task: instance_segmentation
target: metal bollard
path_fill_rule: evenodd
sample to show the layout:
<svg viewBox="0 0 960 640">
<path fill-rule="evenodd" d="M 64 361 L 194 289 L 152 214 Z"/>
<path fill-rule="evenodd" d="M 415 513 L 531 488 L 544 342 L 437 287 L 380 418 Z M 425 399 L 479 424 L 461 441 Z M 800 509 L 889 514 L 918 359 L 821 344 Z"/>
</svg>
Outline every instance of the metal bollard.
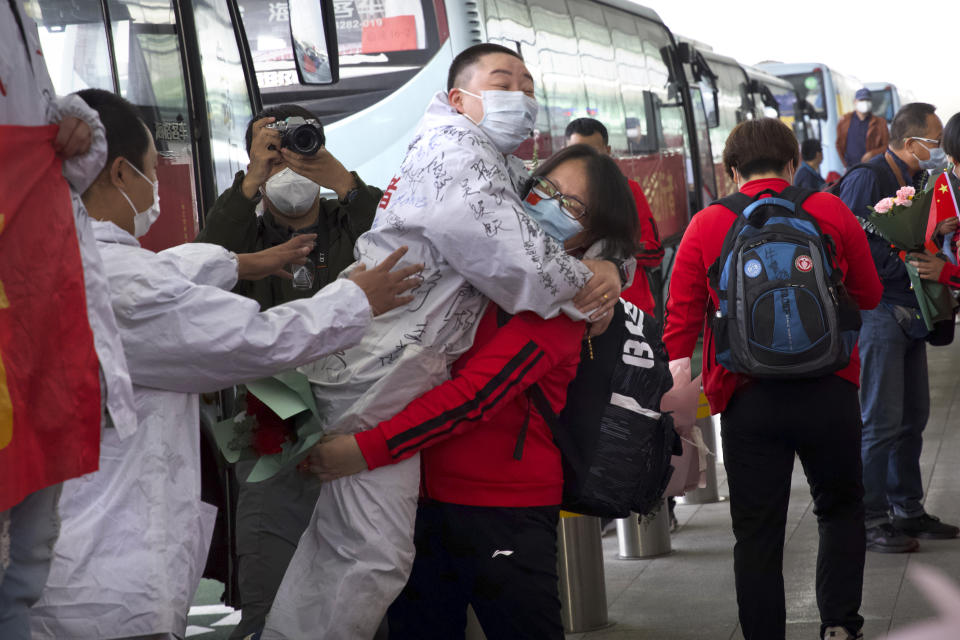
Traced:
<svg viewBox="0 0 960 640">
<path fill-rule="evenodd" d="M 692 490 L 679 499 L 684 504 L 705 504 L 722 501 L 719 495 L 716 466 L 716 457 L 708 454 L 706 462 L 706 487 Z M 717 445 L 716 432 L 705 395 L 701 392 L 697 413 L 696 426 L 700 428 L 704 443 L 711 452 L 717 453 Z"/>
<path fill-rule="evenodd" d="M 666 555 L 672 552 L 669 525 L 669 509 L 665 501 L 654 518 L 640 518 L 638 523 L 638 516 L 634 514 L 627 518 L 617 520 L 617 531 L 619 550 L 618 558 L 626 560 L 645 559 Z"/>
<path fill-rule="evenodd" d="M 607 626 L 608 618 L 600 522 L 598 518 L 562 512 L 558 527 L 558 569 L 562 619 L 566 633 L 577 633 L 595 630 Z"/>
</svg>

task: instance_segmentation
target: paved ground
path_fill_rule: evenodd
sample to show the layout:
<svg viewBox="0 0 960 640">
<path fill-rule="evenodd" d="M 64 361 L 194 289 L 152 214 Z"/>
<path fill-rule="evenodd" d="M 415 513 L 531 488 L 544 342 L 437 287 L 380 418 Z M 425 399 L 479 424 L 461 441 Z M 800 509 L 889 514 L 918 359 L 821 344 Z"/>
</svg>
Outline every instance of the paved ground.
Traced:
<svg viewBox="0 0 960 640">
<path fill-rule="evenodd" d="M 604 537 L 606 584 L 610 626 L 599 631 L 568 635 L 569 640 L 736 640 L 742 637 L 737 623 L 732 566 L 733 541 L 727 504 L 679 505 L 676 511 L 681 527 L 672 537 L 672 554 L 651 560 L 618 561 L 616 535 Z M 949 347 L 929 349 L 932 409 L 921 462 L 925 480 L 927 510 L 952 524 L 960 522 L 960 390 L 960 340 Z M 904 576 L 909 563 L 919 562 L 935 565 L 960 581 L 960 540 L 946 541 L 923 541 L 920 552 L 903 556 L 868 553 L 862 614 L 866 619 L 864 632 L 867 639 L 882 638 L 889 629 L 932 616 L 931 610 Z M 808 490 L 798 462 L 795 472 L 789 513 L 784 565 L 787 594 L 788 640 L 817 639 L 819 621 L 813 587 L 817 540 L 817 527 Z M 217 604 L 221 590 L 219 583 L 204 580 L 191 613 L 187 636 L 204 640 L 226 638 L 238 615 Z M 720 494 L 726 494 L 721 465 Z"/>
</svg>

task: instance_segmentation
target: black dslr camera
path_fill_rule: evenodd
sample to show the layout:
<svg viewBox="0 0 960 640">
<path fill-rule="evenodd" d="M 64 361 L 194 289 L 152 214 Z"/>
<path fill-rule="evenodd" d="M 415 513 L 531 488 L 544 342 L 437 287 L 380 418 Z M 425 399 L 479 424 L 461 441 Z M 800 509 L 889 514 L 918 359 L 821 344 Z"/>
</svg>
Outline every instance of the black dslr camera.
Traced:
<svg viewBox="0 0 960 640">
<path fill-rule="evenodd" d="M 281 146 L 302 155 L 314 155 L 325 143 L 325 138 L 322 126 L 318 120 L 294 116 L 266 125 L 266 127 L 279 131 L 281 135 Z"/>
</svg>

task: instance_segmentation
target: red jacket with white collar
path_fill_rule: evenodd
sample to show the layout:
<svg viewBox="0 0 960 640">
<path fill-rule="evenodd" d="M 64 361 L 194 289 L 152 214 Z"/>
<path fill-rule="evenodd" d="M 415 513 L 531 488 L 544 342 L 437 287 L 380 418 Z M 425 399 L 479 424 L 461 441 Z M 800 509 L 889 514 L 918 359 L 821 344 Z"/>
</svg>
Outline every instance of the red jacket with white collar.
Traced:
<svg viewBox="0 0 960 640">
<path fill-rule="evenodd" d="M 400 461 L 421 450 L 422 494 L 436 500 L 463 505 L 516 507 L 557 505 L 561 502 L 563 479 L 560 455 L 550 429 L 523 391 L 536 381 L 557 414 L 564 407 L 568 385 L 576 374 L 585 326 L 562 315 L 546 320 L 530 312 L 518 314 L 498 328 L 496 304 L 491 303 L 479 324 L 474 344 L 454 365 L 451 379 L 411 402 L 402 412 L 372 429 L 356 434 L 357 442 L 370 469 Z M 525 423 L 527 429 L 520 459 L 514 457 L 519 434 Z"/>
<path fill-rule="evenodd" d="M 720 255 L 723 242 L 737 215 L 722 205 L 712 205 L 693 216 L 678 248 L 672 272 L 667 305 L 664 342 L 671 359 L 692 356 L 700 331 L 704 329 L 703 385 L 713 413 L 721 413 L 738 386 L 745 381 L 744 377 L 726 370 L 716 362 L 712 330 L 706 319 L 708 299 L 715 310 L 718 304 L 716 293 L 709 287 L 707 271 Z M 816 219 L 823 233 L 832 237 L 837 249 L 837 257 L 847 290 L 862 309 L 872 309 L 880 302 L 882 287 L 873 262 L 865 234 L 855 217 L 839 198 L 823 192 L 812 194 L 803 204 L 804 209 Z M 761 179 L 748 182 L 740 189 L 743 194 L 753 196 L 768 188 L 778 193 L 790 185 L 786 181 L 778 179 Z M 859 385 L 859 353 L 855 348 L 849 364 L 834 374 Z"/>
</svg>

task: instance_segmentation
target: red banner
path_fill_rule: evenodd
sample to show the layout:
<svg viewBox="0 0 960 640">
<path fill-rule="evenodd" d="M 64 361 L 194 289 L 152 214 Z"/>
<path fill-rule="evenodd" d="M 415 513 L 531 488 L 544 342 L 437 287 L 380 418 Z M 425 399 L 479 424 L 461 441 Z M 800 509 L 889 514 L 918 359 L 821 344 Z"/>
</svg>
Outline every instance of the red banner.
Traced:
<svg viewBox="0 0 960 640">
<path fill-rule="evenodd" d="M 31 492 L 98 469 L 100 434 L 100 397 L 98 365 L 86 309 L 83 273 L 68 186 L 61 173 L 61 162 L 51 145 L 58 128 L 54 125 L 45 127 L 0 126 L 0 250 L 0 512 L 10 508 Z"/>
<path fill-rule="evenodd" d="M 417 49 L 418 42 L 415 16 L 410 15 L 397 16 L 370 20 L 362 26 L 361 39 L 361 53 L 370 54 L 398 51 L 411 51 Z"/>
</svg>

